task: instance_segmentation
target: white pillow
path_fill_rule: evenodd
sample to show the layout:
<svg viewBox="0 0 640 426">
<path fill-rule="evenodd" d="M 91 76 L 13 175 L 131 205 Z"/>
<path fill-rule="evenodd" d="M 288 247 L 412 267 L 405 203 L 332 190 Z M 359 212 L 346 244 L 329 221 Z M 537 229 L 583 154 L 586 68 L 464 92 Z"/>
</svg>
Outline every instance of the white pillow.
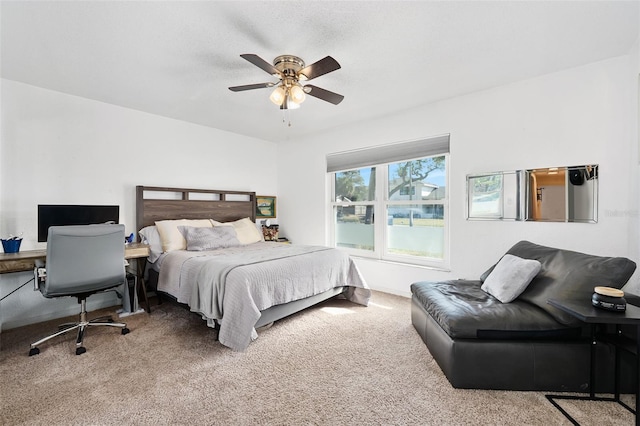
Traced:
<svg viewBox="0 0 640 426">
<path fill-rule="evenodd" d="M 139 233 L 141 242 L 150 246 L 150 253 L 147 260 L 151 263 L 155 263 L 162 253 L 162 246 L 161 239 L 156 226 L 147 226 L 140 230 Z"/>
<path fill-rule="evenodd" d="M 520 258 L 509 254 L 505 254 L 485 280 L 480 289 L 492 295 L 503 303 L 508 303 L 516 299 L 526 288 L 541 269 L 541 264 L 538 260 Z"/>
<path fill-rule="evenodd" d="M 184 237 L 178 229 L 178 226 L 205 227 L 212 227 L 212 222 L 208 219 L 180 219 L 178 220 L 164 220 L 155 222 L 157 228 L 161 239 L 162 248 L 163 252 L 167 252 L 175 250 L 182 250 L 186 249 L 186 241 Z"/>
<path fill-rule="evenodd" d="M 241 219 L 231 222 L 226 222 L 222 223 L 214 221 L 211 222 L 216 226 L 232 226 L 235 228 L 238 240 L 244 245 L 262 241 L 264 241 L 262 232 L 258 230 L 256 225 L 249 217 Z"/>
</svg>

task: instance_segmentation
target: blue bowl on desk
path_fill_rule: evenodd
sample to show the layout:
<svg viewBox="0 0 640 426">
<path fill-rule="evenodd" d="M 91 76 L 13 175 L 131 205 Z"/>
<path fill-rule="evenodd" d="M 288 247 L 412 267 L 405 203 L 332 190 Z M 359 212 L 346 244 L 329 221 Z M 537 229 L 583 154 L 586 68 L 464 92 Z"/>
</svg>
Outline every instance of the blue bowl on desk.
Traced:
<svg viewBox="0 0 640 426">
<path fill-rule="evenodd" d="M 18 253 L 19 251 L 22 238 L 18 238 L 20 239 L 11 239 L 7 240 L 3 239 L 2 240 L 1 239 L 4 252 L 5 253 Z"/>
</svg>

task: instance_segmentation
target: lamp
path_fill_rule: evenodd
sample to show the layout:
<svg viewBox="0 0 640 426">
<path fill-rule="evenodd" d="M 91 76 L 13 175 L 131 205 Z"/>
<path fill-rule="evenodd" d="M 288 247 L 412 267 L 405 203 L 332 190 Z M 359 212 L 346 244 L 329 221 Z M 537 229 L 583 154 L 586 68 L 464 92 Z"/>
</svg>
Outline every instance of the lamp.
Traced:
<svg viewBox="0 0 640 426">
<path fill-rule="evenodd" d="M 291 88 L 289 92 L 290 99 L 291 101 L 297 103 L 295 104 L 300 104 L 305 101 L 306 96 L 302 87 L 298 84 L 297 84 L 292 87 Z"/>
<path fill-rule="evenodd" d="M 301 106 L 300 105 L 299 103 L 294 101 L 292 98 L 291 94 L 288 94 L 286 101 L 286 104 L 285 104 L 283 109 L 297 109 Z"/>
<path fill-rule="evenodd" d="M 279 106 L 282 105 L 284 100 L 285 100 L 286 94 L 285 90 L 282 86 L 278 86 L 271 94 L 270 96 L 270 100 L 275 104 Z"/>
</svg>

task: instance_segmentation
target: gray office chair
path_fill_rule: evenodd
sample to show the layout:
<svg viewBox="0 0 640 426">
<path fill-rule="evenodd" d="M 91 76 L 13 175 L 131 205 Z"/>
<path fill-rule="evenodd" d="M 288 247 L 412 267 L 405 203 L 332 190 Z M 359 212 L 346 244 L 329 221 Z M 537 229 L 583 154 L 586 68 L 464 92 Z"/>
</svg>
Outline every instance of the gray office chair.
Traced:
<svg viewBox="0 0 640 426">
<path fill-rule="evenodd" d="M 38 288 L 45 297 L 49 298 L 69 296 L 77 297 L 81 307 L 78 323 L 61 324 L 59 331 L 32 344 L 29 356 L 39 354 L 38 345 L 64 333 L 77 329 L 76 354 L 79 355 L 87 351 L 83 346 L 83 338 L 85 330 L 88 326 L 108 326 L 121 328 L 121 334 L 127 334 L 129 330 L 124 323 L 115 323 L 111 317 L 102 317 L 87 322 L 86 301 L 87 297 L 95 293 L 121 285 L 126 282 L 125 275 L 124 246 L 124 225 L 101 225 L 53 226 L 49 228 L 46 259 L 46 276 L 38 281 Z"/>
</svg>

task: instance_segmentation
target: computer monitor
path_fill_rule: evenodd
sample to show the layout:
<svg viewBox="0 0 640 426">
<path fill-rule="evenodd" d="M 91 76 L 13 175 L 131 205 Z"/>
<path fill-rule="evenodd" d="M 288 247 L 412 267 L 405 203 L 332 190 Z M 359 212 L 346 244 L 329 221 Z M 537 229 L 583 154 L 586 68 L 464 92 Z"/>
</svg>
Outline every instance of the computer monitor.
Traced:
<svg viewBox="0 0 640 426">
<path fill-rule="evenodd" d="M 38 242 L 47 242 L 49 226 L 80 225 L 97 224 L 110 222 L 119 223 L 119 205 L 38 205 Z"/>
</svg>

